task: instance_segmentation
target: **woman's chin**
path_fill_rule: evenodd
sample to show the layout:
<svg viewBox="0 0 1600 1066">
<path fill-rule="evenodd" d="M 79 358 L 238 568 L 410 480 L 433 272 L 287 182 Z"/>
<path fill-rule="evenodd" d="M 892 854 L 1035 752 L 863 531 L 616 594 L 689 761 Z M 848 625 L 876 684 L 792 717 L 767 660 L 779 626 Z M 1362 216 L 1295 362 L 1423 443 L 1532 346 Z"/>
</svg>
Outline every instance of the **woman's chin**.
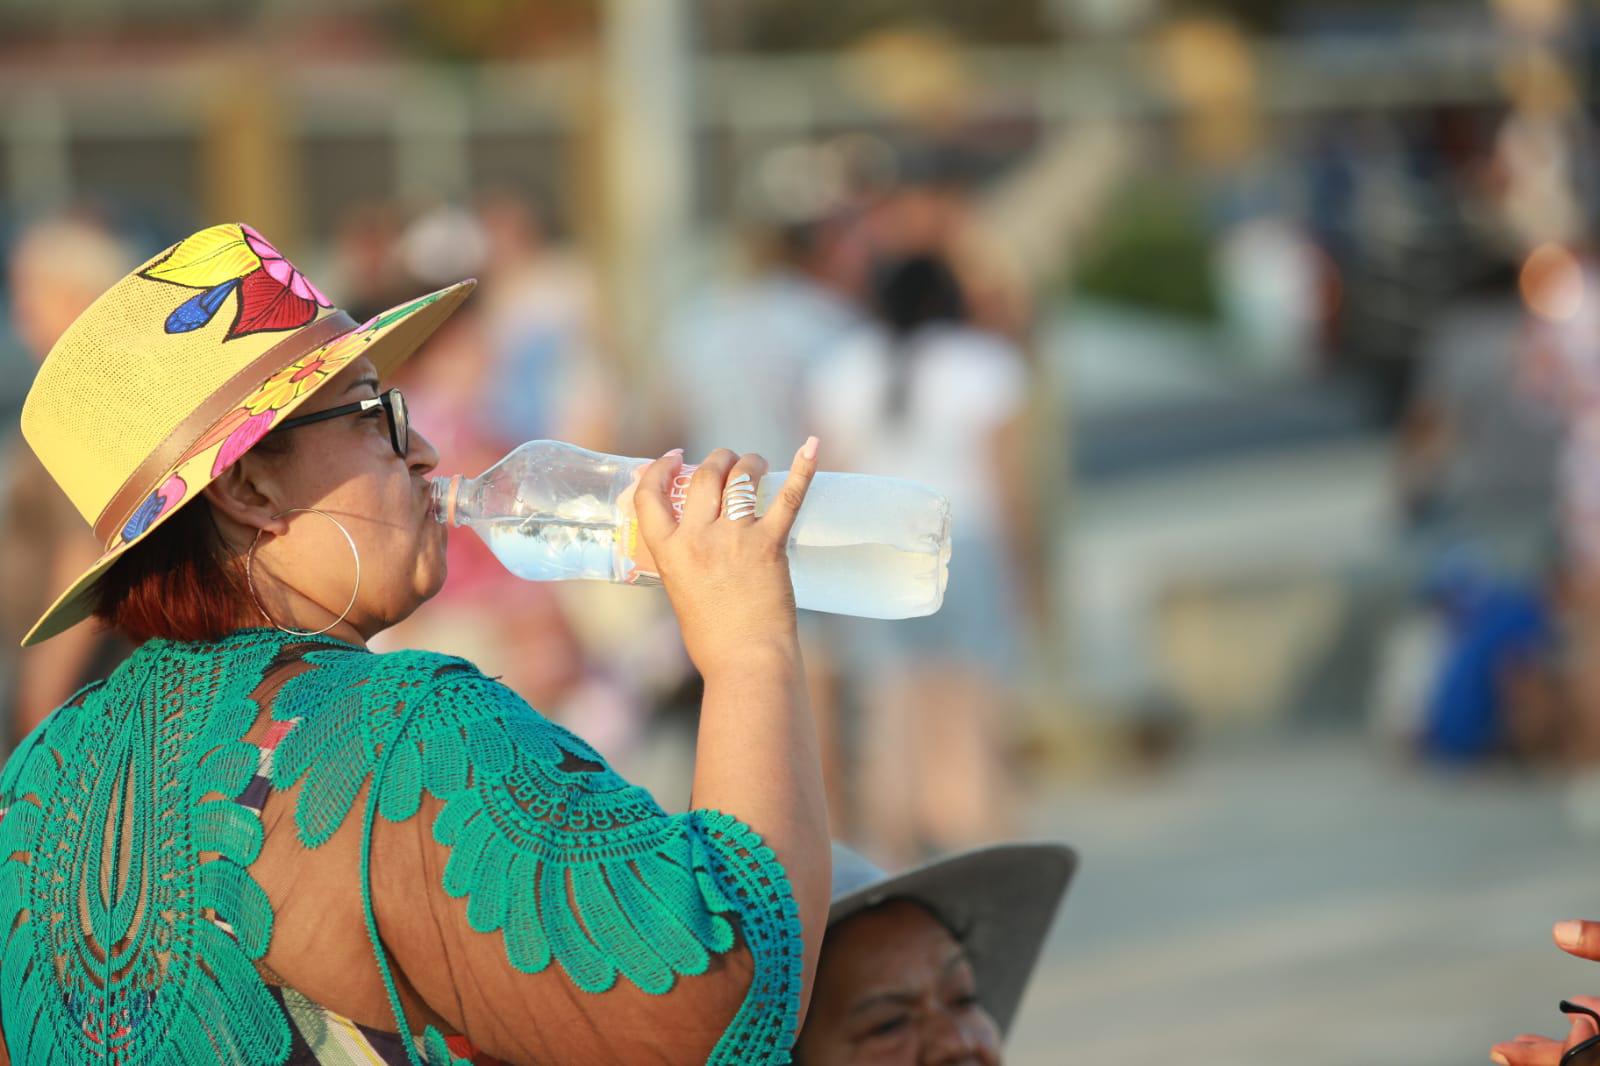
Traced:
<svg viewBox="0 0 1600 1066">
<path fill-rule="evenodd" d="M 418 581 L 418 591 L 420 598 L 418 606 L 437 595 L 444 585 L 448 574 L 448 565 L 444 554 L 441 550 L 437 552 L 429 552 L 423 560 L 423 566 Z"/>
</svg>

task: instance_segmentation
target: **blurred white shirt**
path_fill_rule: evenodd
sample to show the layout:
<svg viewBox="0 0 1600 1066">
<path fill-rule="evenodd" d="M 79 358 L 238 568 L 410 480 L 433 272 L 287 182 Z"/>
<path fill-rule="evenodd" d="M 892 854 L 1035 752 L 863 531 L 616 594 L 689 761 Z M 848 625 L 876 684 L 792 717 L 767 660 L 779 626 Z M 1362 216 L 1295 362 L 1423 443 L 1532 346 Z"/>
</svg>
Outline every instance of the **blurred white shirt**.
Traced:
<svg viewBox="0 0 1600 1066">
<path fill-rule="evenodd" d="M 1001 500 L 992 482 L 991 443 L 995 430 L 1021 412 L 1027 400 L 1028 367 L 1020 351 L 1000 337 L 964 326 L 929 325 L 903 342 L 911 348 L 900 357 L 909 360 L 906 406 L 900 418 L 891 418 L 886 408 L 897 360 L 889 334 L 877 328 L 858 331 L 841 343 L 816 367 L 808 397 L 809 422 L 822 441 L 823 465 L 868 474 L 900 477 L 923 483 L 947 495 L 952 504 L 952 535 L 958 539 L 991 536 L 1002 527 Z"/>
</svg>

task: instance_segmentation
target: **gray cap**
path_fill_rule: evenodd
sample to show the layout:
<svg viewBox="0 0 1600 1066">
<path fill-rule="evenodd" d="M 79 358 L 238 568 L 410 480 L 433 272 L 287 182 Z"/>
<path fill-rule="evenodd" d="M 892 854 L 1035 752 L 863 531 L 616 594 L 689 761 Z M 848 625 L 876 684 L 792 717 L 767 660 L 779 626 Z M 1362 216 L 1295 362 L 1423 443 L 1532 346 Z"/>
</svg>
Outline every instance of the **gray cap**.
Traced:
<svg viewBox="0 0 1600 1066">
<path fill-rule="evenodd" d="M 941 858 L 896 875 L 889 875 L 852 850 L 837 843 L 833 846 L 832 898 L 829 926 L 891 899 L 909 899 L 925 905 L 961 934 L 975 971 L 979 997 L 1005 1035 L 1010 1028 L 1056 912 L 1079 862 L 1073 849 L 1058 843 L 1018 843 L 990 846 Z"/>
</svg>

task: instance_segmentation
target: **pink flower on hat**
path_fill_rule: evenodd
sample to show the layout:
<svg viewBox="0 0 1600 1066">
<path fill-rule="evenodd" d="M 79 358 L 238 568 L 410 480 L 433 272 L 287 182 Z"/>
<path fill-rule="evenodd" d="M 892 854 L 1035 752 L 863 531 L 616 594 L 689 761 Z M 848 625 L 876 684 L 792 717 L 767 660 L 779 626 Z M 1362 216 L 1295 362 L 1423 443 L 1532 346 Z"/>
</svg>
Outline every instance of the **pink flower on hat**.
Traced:
<svg viewBox="0 0 1600 1066">
<path fill-rule="evenodd" d="M 248 245 L 258 256 L 265 271 L 293 294 L 303 299 L 314 301 L 322 307 L 332 307 L 331 302 L 309 279 L 290 264 L 272 244 L 250 225 L 241 223 L 240 228 Z"/>
<path fill-rule="evenodd" d="M 277 410 L 268 410 L 259 414 L 247 416 L 226 438 L 213 463 L 212 476 L 216 477 L 235 462 L 268 432 L 277 414 Z"/>
</svg>

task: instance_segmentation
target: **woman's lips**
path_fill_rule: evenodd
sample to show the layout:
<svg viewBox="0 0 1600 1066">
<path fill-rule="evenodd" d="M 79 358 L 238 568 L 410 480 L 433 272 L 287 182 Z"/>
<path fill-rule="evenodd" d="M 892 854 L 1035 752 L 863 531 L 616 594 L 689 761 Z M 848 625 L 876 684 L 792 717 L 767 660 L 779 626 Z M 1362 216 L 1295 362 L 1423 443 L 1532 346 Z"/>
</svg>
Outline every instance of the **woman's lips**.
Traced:
<svg viewBox="0 0 1600 1066">
<path fill-rule="evenodd" d="M 427 477 L 419 478 L 420 501 L 421 518 L 430 521 L 436 519 L 434 496 L 432 490 L 431 482 Z"/>
</svg>

